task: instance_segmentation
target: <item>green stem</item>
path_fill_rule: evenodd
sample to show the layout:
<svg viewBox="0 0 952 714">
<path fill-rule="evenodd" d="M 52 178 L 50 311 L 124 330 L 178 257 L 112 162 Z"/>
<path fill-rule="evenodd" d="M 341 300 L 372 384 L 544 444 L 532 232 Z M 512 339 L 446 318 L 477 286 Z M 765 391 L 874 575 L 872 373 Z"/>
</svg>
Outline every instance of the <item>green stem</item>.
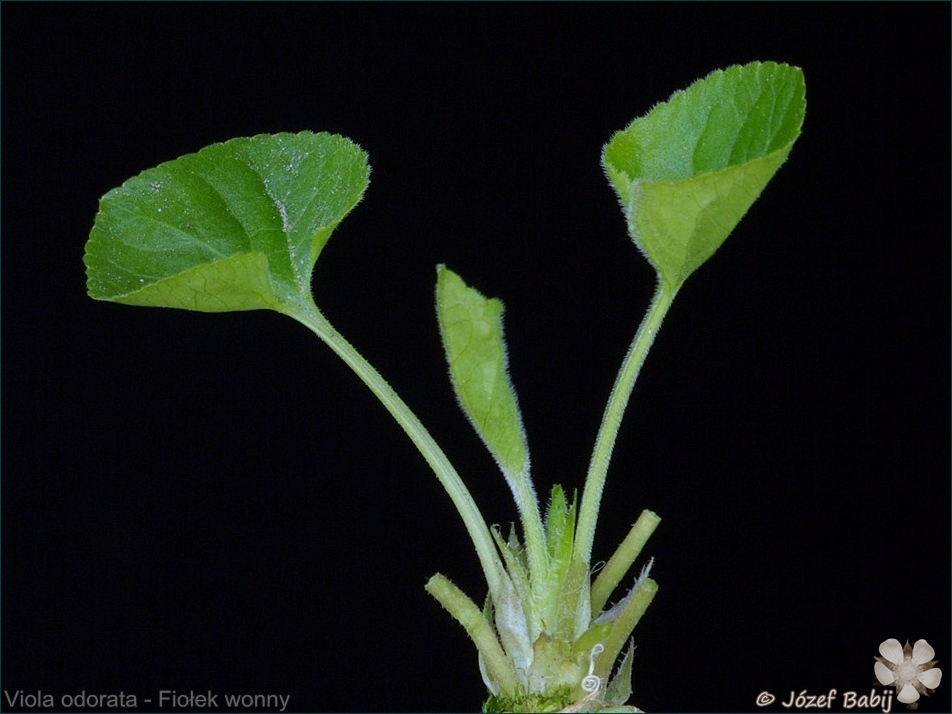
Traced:
<svg viewBox="0 0 952 714">
<path fill-rule="evenodd" d="M 465 629 L 482 655 L 488 673 L 492 680 L 496 682 L 504 692 L 513 692 L 517 690 L 518 684 L 515 671 L 511 661 L 506 655 L 489 622 L 477 606 L 457 587 L 440 573 L 430 577 L 425 588 Z"/>
<path fill-rule="evenodd" d="M 599 573 L 591 588 L 591 609 L 594 617 L 601 612 L 611 594 L 620 583 L 640 553 L 645 543 L 657 527 L 661 519 L 653 512 L 646 509 L 641 514 L 629 533 L 605 566 Z"/>
<path fill-rule="evenodd" d="M 302 323 L 319 337 L 347 364 L 378 398 L 415 444 L 449 495 L 463 521 L 477 552 L 491 594 L 495 597 L 499 588 L 499 573 L 502 566 L 488 527 L 465 484 L 442 450 L 416 416 L 377 371 L 329 322 L 315 305 L 311 304 L 284 311 L 291 317 Z"/>
<path fill-rule="evenodd" d="M 614 663 L 632 632 L 656 594 L 658 589 L 657 583 L 650 578 L 646 578 L 632 595 L 630 600 L 613 626 L 610 633 L 604 642 L 604 649 L 598 660 L 595 669 L 595 674 L 607 681 Z"/>
<path fill-rule="evenodd" d="M 681 283 L 670 285 L 659 276 L 657 286 L 652 302 L 638 329 L 619 371 L 607 404 L 596 440 L 586 480 L 580 508 L 575 545 L 575 556 L 586 563 L 590 563 L 595 529 L 603 490 L 609 464 L 624 412 L 641 368 L 664 318 L 676 295 Z"/>
</svg>

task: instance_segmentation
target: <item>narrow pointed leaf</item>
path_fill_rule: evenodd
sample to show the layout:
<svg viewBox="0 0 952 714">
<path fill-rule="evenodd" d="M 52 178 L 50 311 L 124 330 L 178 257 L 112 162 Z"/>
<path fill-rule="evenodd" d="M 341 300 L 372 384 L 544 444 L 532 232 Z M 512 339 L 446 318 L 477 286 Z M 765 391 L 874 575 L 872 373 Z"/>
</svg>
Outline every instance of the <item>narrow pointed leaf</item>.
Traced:
<svg viewBox="0 0 952 714">
<path fill-rule="evenodd" d="M 549 603 L 553 618 L 551 632 L 562 641 L 575 642 L 584 632 L 584 628 L 591 621 L 590 596 L 588 584 L 589 572 L 586 564 L 578 560 L 573 560 L 564 568 L 561 578 L 561 589 L 552 594 L 554 599 Z"/>
<path fill-rule="evenodd" d="M 590 599 L 588 585 L 588 569 L 586 565 L 573 558 L 576 517 L 576 505 L 574 501 L 569 506 L 562 487 L 556 484 L 552 489 L 546 520 L 546 531 L 548 554 L 547 583 L 542 592 L 542 605 L 547 632 L 568 639 L 573 639 L 576 622 L 581 617 L 586 627 L 590 618 L 588 609 L 582 618 L 579 612 L 580 605 L 588 607 Z"/>
<path fill-rule="evenodd" d="M 606 707 L 621 707 L 628 701 L 632 692 L 631 682 L 633 654 L 635 647 L 633 638 L 629 644 L 616 673 L 608 685 L 604 702 Z"/>
<path fill-rule="evenodd" d="M 516 394 L 508 376 L 508 360 L 502 329 L 503 304 L 498 300 L 487 299 L 474 289 L 467 286 L 460 277 L 442 265 L 438 267 L 436 295 L 437 317 L 454 391 L 464 412 L 497 462 L 512 492 L 520 515 L 532 588 L 544 581 L 547 562 L 545 535 L 537 498 L 529 473 L 529 455 Z"/>
<path fill-rule="evenodd" d="M 437 309 L 439 326 L 448 362 L 453 387 L 461 406 L 476 430 L 508 478 L 517 478 L 528 474 L 529 458 L 521 416 L 516 396 L 508 375 L 508 361 L 503 334 L 502 322 L 503 306 L 499 300 L 486 298 L 474 289 L 467 286 L 460 277 L 441 265 L 438 269 L 437 292 Z"/>
<path fill-rule="evenodd" d="M 310 283 L 313 266 L 335 227 L 360 200 L 368 184 L 369 168 L 366 154 L 349 140 L 334 134 L 304 132 L 240 138 L 217 144 L 147 170 L 104 195 L 86 246 L 87 288 L 92 298 L 136 305 L 179 308 L 211 312 L 263 309 L 287 311 L 311 302 Z"/>
<path fill-rule="evenodd" d="M 568 547 L 571 548 L 572 540 L 574 533 L 574 503 L 573 503 L 571 524 L 569 509 L 563 488 L 559 484 L 555 484 L 552 488 L 550 499 L 546 515 L 546 533 L 548 550 L 550 557 L 570 557 L 571 549 L 566 553 L 562 553 L 562 549 L 565 542 L 566 531 L 568 530 Z"/>
<path fill-rule="evenodd" d="M 799 133 L 805 114 L 805 83 L 801 69 L 782 64 L 758 62 L 717 71 L 676 94 L 613 136 L 602 152 L 603 167 L 622 204 L 631 237 L 666 282 L 677 287 L 717 250 L 788 156 Z"/>
</svg>

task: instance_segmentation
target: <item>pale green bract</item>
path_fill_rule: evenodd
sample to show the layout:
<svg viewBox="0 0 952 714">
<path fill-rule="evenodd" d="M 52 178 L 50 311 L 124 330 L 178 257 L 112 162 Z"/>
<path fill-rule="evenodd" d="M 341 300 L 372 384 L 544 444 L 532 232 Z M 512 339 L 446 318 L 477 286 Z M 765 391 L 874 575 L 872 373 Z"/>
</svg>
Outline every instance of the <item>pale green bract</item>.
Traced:
<svg viewBox="0 0 952 714">
<path fill-rule="evenodd" d="M 801 128 L 805 113 L 805 83 L 801 69 L 782 64 L 757 62 L 716 71 L 679 92 L 615 135 L 603 150 L 602 165 L 622 204 L 632 238 L 668 285 L 678 286 L 717 250 L 788 156 Z"/>
<path fill-rule="evenodd" d="M 312 301 L 310 281 L 315 261 L 337 225 L 360 200 L 368 184 L 369 168 L 366 155 L 355 143 L 334 134 L 305 132 L 239 138 L 210 146 L 144 172 L 104 195 L 85 252 L 89 295 L 94 298 L 135 305 L 170 307 L 210 312 L 266 309 L 295 313 Z"/>
</svg>

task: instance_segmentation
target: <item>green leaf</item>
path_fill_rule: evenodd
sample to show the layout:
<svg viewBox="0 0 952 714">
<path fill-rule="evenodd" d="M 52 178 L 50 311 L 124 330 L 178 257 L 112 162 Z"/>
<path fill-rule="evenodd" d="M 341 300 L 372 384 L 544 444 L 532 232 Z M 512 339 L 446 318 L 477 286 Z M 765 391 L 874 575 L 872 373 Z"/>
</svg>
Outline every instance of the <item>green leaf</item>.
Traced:
<svg viewBox="0 0 952 714">
<path fill-rule="evenodd" d="M 573 639 L 574 629 L 581 599 L 586 607 L 589 601 L 588 570 L 585 564 L 573 559 L 573 552 L 576 518 L 576 507 L 575 500 L 569 505 L 562 487 L 556 483 L 552 489 L 546 517 L 546 539 L 549 558 L 545 586 L 540 593 L 541 605 L 547 633 L 569 640 Z M 589 618 L 587 611 L 584 618 L 586 626 Z"/>
<path fill-rule="evenodd" d="M 571 643 L 583 634 L 591 619 L 589 576 L 589 568 L 584 562 L 574 559 L 563 568 L 560 578 L 561 589 L 550 593 L 549 611 L 553 618 L 551 628 L 553 635 L 559 639 Z"/>
<path fill-rule="evenodd" d="M 574 499 L 570 508 L 562 485 L 554 484 L 551 491 L 550 500 L 546 515 L 546 528 L 547 546 L 549 555 L 552 560 L 565 562 L 566 566 L 572 555 L 572 548 L 574 540 L 575 516 L 576 509 Z"/>
<path fill-rule="evenodd" d="M 517 399 L 508 374 L 508 360 L 503 336 L 502 321 L 503 305 L 499 300 L 486 298 L 465 284 L 459 276 L 443 266 L 439 266 L 437 284 L 437 315 L 442 339 L 449 366 L 452 385 L 462 408 L 508 479 L 528 475 L 529 455 Z"/>
<path fill-rule="evenodd" d="M 757 62 L 716 71 L 679 92 L 613 136 L 602 152 L 603 167 L 622 204 L 631 237 L 666 282 L 676 288 L 717 250 L 788 156 L 799 133 L 805 115 L 805 83 L 801 69 L 782 64 Z"/>
<path fill-rule="evenodd" d="M 529 475 L 529 454 L 517 399 L 508 374 L 508 361 L 502 326 L 503 305 L 499 300 L 486 298 L 465 284 L 461 278 L 441 264 L 438 270 L 436 296 L 438 322 L 454 391 L 463 410 L 500 467 L 514 497 L 522 524 L 532 586 L 543 582 L 548 567 L 544 530 L 535 491 Z"/>
<path fill-rule="evenodd" d="M 622 707 L 630 698 L 632 691 L 631 683 L 632 663 L 635 646 L 632 638 L 615 675 L 607 687 L 604 703 L 606 707 Z"/>
<path fill-rule="evenodd" d="M 295 313 L 312 303 L 310 281 L 315 262 L 334 229 L 360 200 L 368 184 L 369 168 L 366 154 L 347 138 L 323 133 L 302 132 L 240 138 L 217 144 L 147 170 L 104 195 L 86 246 L 87 287 L 90 297 L 122 303 L 215 312 L 264 309 Z"/>
</svg>

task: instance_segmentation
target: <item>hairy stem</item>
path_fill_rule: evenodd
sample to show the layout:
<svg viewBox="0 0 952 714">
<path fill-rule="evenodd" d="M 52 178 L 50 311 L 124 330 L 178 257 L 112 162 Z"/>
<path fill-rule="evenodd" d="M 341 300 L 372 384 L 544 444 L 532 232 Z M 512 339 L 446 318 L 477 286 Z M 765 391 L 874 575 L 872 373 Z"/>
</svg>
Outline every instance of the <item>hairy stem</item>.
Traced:
<svg viewBox="0 0 952 714">
<path fill-rule="evenodd" d="M 515 671 L 510 660 L 505 653 L 490 624 L 478 607 L 457 587 L 441 574 L 435 574 L 426 584 L 426 589 L 465 629 L 482 655 L 488 672 L 492 679 L 506 692 L 516 691 L 518 685 Z"/>
<path fill-rule="evenodd" d="M 591 588 L 591 604 L 592 612 L 597 615 L 604 607 L 612 593 L 627 573 L 633 563 L 640 553 L 645 543 L 657 527 L 661 519 L 653 512 L 646 509 L 641 514 L 629 533 L 605 566 L 599 573 Z"/>
<path fill-rule="evenodd" d="M 678 291 L 680 284 L 670 285 L 659 276 L 657 286 L 652 302 L 639 327 L 621 366 L 607 404 L 596 440 L 587 475 L 579 513 L 575 545 L 575 556 L 583 562 L 590 563 L 595 530 L 603 490 L 609 464 L 624 412 L 641 368 L 664 318 Z"/>
<path fill-rule="evenodd" d="M 501 563 L 488 527 L 465 484 L 442 450 L 416 416 L 379 373 L 328 321 L 316 306 L 312 304 L 303 309 L 297 308 L 285 313 L 305 325 L 319 337 L 347 364 L 378 398 L 415 444 L 447 492 L 460 515 L 474 545 L 490 591 L 495 597 L 499 589 L 499 575 Z"/>
<path fill-rule="evenodd" d="M 595 674 L 607 681 L 614 663 L 632 632 L 656 594 L 658 589 L 657 582 L 647 577 L 635 591 L 604 642 L 604 650 L 599 658 L 595 668 Z"/>
</svg>

